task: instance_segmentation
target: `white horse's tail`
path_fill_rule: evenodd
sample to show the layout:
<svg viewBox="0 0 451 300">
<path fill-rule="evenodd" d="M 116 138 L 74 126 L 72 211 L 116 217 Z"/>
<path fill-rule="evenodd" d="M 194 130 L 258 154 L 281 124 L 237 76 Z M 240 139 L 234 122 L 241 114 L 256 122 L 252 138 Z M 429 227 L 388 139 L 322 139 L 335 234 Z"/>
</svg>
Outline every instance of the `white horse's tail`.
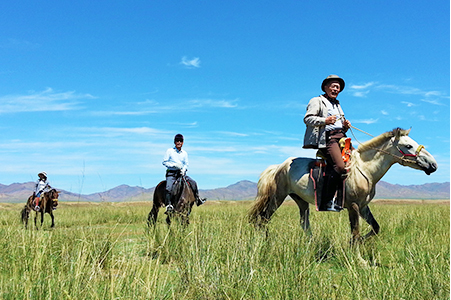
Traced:
<svg viewBox="0 0 451 300">
<path fill-rule="evenodd" d="M 270 165 L 261 175 L 257 185 L 258 189 L 257 195 L 255 201 L 248 214 L 249 223 L 257 224 L 269 221 L 270 217 L 287 196 L 287 189 L 288 187 L 286 162 L 279 165 Z"/>
</svg>

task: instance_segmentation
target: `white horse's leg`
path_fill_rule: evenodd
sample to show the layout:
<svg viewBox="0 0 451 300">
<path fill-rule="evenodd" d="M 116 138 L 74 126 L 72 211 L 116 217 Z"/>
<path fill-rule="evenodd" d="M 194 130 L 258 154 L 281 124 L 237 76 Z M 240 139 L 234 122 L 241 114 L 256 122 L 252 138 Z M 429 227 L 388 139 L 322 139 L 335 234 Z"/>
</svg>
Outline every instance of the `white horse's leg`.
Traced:
<svg viewBox="0 0 451 300">
<path fill-rule="evenodd" d="M 300 197 L 297 194 L 291 193 L 290 196 L 297 204 L 299 208 L 300 212 L 300 223 L 302 228 L 306 233 L 310 235 L 311 233 L 310 229 L 309 216 L 309 203 L 305 201 Z"/>
<path fill-rule="evenodd" d="M 380 227 L 378 223 L 375 219 L 371 212 L 369 207 L 367 206 L 366 206 L 362 209 L 361 209 L 360 213 L 362 217 L 372 228 L 372 230 L 365 235 L 364 238 L 368 238 L 379 233 Z"/>
<path fill-rule="evenodd" d="M 269 221 L 271 217 L 274 213 L 281 205 L 284 201 L 288 194 L 286 191 L 282 191 L 279 189 L 272 197 L 267 206 L 260 214 L 263 220 L 268 221 Z"/>
<path fill-rule="evenodd" d="M 352 236 L 351 241 L 351 245 L 359 240 L 360 240 L 360 233 L 359 224 L 360 210 L 358 204 L 355 202 L 353 202 L 348 209 L 348 212 L 351 229 Z"/>
</svg>

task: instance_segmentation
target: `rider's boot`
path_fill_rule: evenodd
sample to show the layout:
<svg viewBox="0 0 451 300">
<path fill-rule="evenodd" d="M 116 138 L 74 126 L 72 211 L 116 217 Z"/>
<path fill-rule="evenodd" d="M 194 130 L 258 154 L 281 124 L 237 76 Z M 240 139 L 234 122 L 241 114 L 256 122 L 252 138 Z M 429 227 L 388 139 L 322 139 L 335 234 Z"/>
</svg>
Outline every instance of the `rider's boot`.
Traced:
<svg viewBox="0 0 451 300">
<path fill-rule="evenodd" d="M 174 209 L 171 202 L 171 193 L 166 191 L 165 194 L 165 203 L 166 209 L 165 213 L 167 214 L 173 212 Z"/>
<path fill-rule="evenodd" d="M 196 205 L 199 206 L 205 203 L 207 199 L 208 198 L 200 198 L 198 194 L 196 194 Z"/>
<path fill-rule="evenodd" d="M 340 212 L 343 208 L 336 202 L 340 202 L 343 200 L 339 197 L 343 197 L 343 191 L 342 186 L 342 181 L 341 177 L 334 174 L 330 174 L 326 179 L 322 197 L 322 202 L 324 199 L 325 203 L 322 206 L 322 211 Z"/>
</svg>

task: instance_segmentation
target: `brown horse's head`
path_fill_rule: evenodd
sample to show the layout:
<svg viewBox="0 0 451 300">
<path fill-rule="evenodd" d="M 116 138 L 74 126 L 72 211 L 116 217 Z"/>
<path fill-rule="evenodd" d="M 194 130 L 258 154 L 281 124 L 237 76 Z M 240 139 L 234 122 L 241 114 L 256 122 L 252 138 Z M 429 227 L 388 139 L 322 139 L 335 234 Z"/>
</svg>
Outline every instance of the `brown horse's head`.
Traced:
<svg viewBox="0 0 451 300">
<path fill-rule="evenodd" d="M 58 206 L 58 202 L 59 192 L 57 190 L 53 189 L 48 192 L 48 196 L 49 202 L 47 203 L 51 203 L 53 208 L 56 208 Z"/>
</svg>

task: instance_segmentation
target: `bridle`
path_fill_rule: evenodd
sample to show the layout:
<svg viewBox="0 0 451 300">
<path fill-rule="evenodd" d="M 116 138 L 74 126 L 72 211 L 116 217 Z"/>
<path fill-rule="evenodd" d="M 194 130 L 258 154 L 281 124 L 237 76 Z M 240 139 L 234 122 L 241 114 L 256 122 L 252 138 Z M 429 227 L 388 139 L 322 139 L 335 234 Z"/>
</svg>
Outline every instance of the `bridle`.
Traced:
<svg viewBox="0 0 451 300">
<path fill-rule="evenodd" d="M 421 150 L 425 148 L 424 145 L 419 145 L 415 153 L 416 154 L 405 153 L 400 149 L 398 145 L 396 145 L 397 150 L 399 151 L 402 156 L 400 156 L 400 157 L 382 149 L 376 148 L 372 148 L 375 150 L 392 156 L 398 159 L 399 160 L 401 165 L 405 166 L 405 163 L 416 163 L 417 161 L 418 156 Z M 372 137 L 374 137 L 374 136 L 360 129 L 353 126 L 349 126 L 351 127 L 350 129 L 352 134 L 357 142 L 360 143 L 355 136 L 353 130 L 352 132 L 352 128 L 353 128 L 363 133 Z M 337 116 L 343 120 L 345 120 L 345 119 L 344 115 Z M 416 158 L 413 160 L 408 158 L 411 157 Z M 393 136 L 393 143 L 395 138 Z"/>
<path fill-rule="evenodd" d="M 409 153 L 405 153 L 400 149 L 398 145 L 396 145 L 397 150 L 401 153 L 401 155 L 403 156 L 399 157 L 401 165 L 405 166 L 404 165 L 404 162 L 411 162 L 416 163 L 418 156 L 421 150 L 425 148 L 424 145 L 419 145 L 417 149 L 414 154 Z M 405 157 L 412 157 L 416 159 L 414 160 L 412 160 Z"/>
<path fill-rule="evenodd" d="M 402 156 L 398 156 L 387 151 L 379 148 L 372 148 L 375 150 L 391 156 L 399 160 L 400 161 L 399 163 L 404 166 L 408 163 L 416 163 L 421 150 L 425 148 L 424 145 L 419 145 L 414 154 L 409 153 L 405 153 L 400 149 L 398 145 L 396 145 L 396 149 L 398 150 L 401 155 Z M 368 135 L 372 137 L 374 137 L 374 136 L 368 133 L 353 126 L 351 126 L 351 132 L 354 137 L 354 139 L 358 142 L 356 138 L 352 129 L 353 128 Z M 393 137 L 393 144 L 395 140 L 395 137 Z M 410 159 L 413 158 L 415 159 Z"/>
</svg>

